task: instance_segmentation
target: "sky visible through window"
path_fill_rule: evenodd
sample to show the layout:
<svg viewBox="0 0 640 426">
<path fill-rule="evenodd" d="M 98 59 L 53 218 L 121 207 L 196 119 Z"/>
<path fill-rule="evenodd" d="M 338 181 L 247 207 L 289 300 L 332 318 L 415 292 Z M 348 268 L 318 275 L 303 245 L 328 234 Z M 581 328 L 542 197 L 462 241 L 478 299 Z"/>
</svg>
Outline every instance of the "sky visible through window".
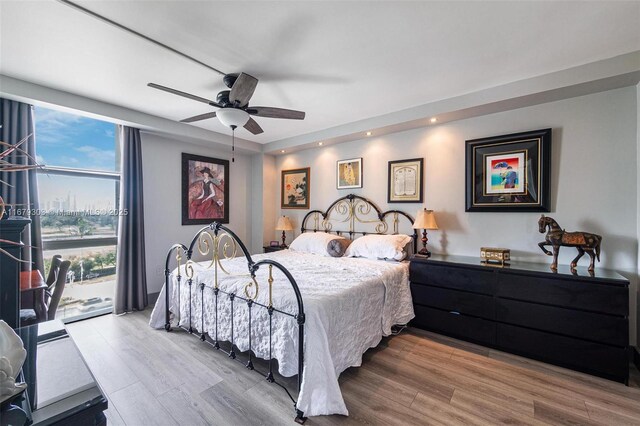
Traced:
<svg viewBox="0 0 640 426">
<path fill-rule="evenodd" d="M 37 160 L 39 164 L 50 167 L 61 167 L 105 171 L 116 171 L 115 134 L 116 128 L 115 124 L 50 109 L 36 107 L 34 112 L 35 116 L 35 136 Z M 39 184 L 40 208 L 47 210 L 79 211 L 91 209 L 115 209 L 115 182 L 111 180 L 60 176 L 41 172 L 38 179 Z"/>
<path fill-rule="evenodd" d="M 84 117 L 59 111 L 35 107 L 35 123 L 38 163 L 50 166 L 55 166 L 112 171 L 116 170 L 115 147 L 115 124 Z"/>
</svg>

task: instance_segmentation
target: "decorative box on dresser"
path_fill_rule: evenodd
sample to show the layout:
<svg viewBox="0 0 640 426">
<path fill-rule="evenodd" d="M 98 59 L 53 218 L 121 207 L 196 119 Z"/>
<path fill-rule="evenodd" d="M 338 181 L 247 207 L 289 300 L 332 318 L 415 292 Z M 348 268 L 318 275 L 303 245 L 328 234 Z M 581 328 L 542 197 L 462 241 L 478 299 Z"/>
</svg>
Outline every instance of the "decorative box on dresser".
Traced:
<svg viewBox="0 0 640 426">
<path fill-rule="evenodd" d="M 628 384 L 629 366 L 628 343 L 629 281 L 615 272 L 597 268 L 593 277 L 585 269 L 578 268 L 577 274 L 572 274 L 569 268 L 560 266 L 557 273 L 553 273 L 546 264 L 515 262 L 506 267 L 480 264 L 479 258 L 434 255 L 429 259 L 417 256 L 411 257 L 410 270 L 411 287 L 416 317 L 412 322 L 413 326 L 474 342 L 494 348 Z"/>
</svg>

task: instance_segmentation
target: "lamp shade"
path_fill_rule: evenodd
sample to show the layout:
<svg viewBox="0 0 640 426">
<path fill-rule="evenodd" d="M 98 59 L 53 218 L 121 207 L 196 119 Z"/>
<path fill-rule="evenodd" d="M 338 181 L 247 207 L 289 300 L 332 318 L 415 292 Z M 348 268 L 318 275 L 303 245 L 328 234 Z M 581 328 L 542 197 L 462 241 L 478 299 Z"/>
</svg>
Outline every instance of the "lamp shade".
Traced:
<svg viewBox="0 0 640 426">
<path fill-rule="evenodd" d="M 288 217 L 284 216 L 279 217 L 275 230 L 279 230 L 286 231 L 290 231 L 294 229 L 291 222 Z"/>
<path fill-rule="evenodd" d="M 223 108 L 218 110 L 216 114 L 221 123 L 228 127 L 236 126 L 237 127 L 242 127 L 246 124 L 250 117 L 246 111 L 240 109 L 232 108 Z"/>
<path fill-rule="evenodd" d="M 413 224 L 413 229 L 422 229 L 437 230 L 438 228 L 433 210 L 427 210 L 426 208 L 417 212 L 416 218 Z"/>
</svg>

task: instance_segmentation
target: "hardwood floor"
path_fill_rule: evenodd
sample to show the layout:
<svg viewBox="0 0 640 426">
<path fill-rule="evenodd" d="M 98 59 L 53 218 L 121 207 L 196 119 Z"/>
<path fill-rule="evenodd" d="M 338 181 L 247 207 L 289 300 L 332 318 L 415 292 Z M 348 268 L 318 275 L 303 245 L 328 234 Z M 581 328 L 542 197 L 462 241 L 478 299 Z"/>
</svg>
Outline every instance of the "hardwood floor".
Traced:
<svg viewBox="0 0 640 426">
<path fill-rule="evenodd" d="M 530 424 L 611 425 L 640 424 L 640 375 L 633 367 L 630 387 L 594 377 L 415 329 L 409 329 L 400 335 L 387 338 L 378 346 L 365 354 L 362 367 L 349 369 L 341 375 L 340 383 L 350 416 L 324 416 L 309 418 L 307 425 L 358 424 L 412 425 L 423 424 L 445 425 L 458 424 Z M 69 330 L 109 400 L 108 421 L 110 425 L 205 425 L 220 424 L 251 425 L 293 424 L 293 405 L 284 392 L 187 333 L 180 331 L 168 332 L 148 328 L 149 311 L 119 316 L 108 315 L 68 325 Z M 296 382 L 291 379 L 284 379 L 290 385 Z"/>
</svg>

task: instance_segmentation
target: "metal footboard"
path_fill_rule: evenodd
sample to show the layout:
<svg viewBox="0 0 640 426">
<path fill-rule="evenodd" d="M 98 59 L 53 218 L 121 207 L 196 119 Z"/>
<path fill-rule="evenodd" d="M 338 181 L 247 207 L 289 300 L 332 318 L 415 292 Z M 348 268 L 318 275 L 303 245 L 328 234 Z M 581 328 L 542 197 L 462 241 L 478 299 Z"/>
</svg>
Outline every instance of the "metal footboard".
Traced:
<svg viewBox="0 0 640 426">
<path fill-rule="evenodd" d="M 303 302 L 298 285 L 288 270 L 278 262 L 267 259 L 254 262 L 244 244 L 233 231 L 220 223 L 214 222 L 198 231 L 188 247 L 183 244 L 174 244 L 167 253 L 165 268 L 165 331 L 171 331 L 170 297 L 172 290 L 178 292 L 177 314 L 181 317 L 180 306 L 181 286 L 187 284 L 189 293 L 188 326 L 178 326 L 193 335 L 198 328 L 200 340 L 211 345 L 214 349 L 224 353 L 230 358 L 242 364 L 245 368 L 255 371 L 264 376 L 267 381 L 277 385 L 285 391 L 293 403 L 296 415 L 295 422 L 302 424 L 307 420 L 302 411 L 298 409 L 296 400 L 285 386 L 274 378 L 272 353 L 273 315 L 284 315 L 295 319 L 298 329 L 298 366 L 297 385 L 299 394 L 302 382 L 304 366 L 304 332 L 305 316 Z M 252 313 L 254 309 L 265 309 L 268 315 L 269 336 L 268 372 L 260 371 L 255 368 L 252 335 L 252 321 L 257 321 Z M 281 271 L 291 286 L 297 300 L 297 310 L 293 312 L 272 305 L 273 276 L 273 267 Z M 234 307 L 238 303 L 245 303 L 248 309 L 248 361 L 241 360 L 236 352 L 237 347 L 235 343 L 236 337 Z M 200 266 L 192 260 L 195 248 L 201 256 L 209 257 L 212 262 L 205 268 L 214 270 L 214 288 L 207 288 L 204 282 L 198 282 L 194 277 L 194 268 Z M 221 348 L 218 334 L 219 306 L 224 303 L 229 303 L 231 315 L 230 324 L 230 351 Z M 238 247 L 246 259 L 248 275 L 229 274 L 220 260 L 233 258 L 238 255 Z M 241 294 L 221 288 L 218 278 L 219 274 L 249 279 Z M 268 268 L 268 302 L 264 304 L 257 301 L 260 286 L 256 278 L 256 273 L 261 267 Z M 192 324 L 192 311 L 194 303 L 192 296 L 193 291 L 200 291 L 201 324 Z M 205 310 L 213 310 L 215 323 L 212 336 L 206 332 Z M 170 266 L 174 258 L 177 263 L 176 288 L 172 288 Z M 207 306 L 204 301 L 206 290 L 213 293 L 213 306 Z M 183 284 L 183 276 L 187 281 Z"/>
</svg>

